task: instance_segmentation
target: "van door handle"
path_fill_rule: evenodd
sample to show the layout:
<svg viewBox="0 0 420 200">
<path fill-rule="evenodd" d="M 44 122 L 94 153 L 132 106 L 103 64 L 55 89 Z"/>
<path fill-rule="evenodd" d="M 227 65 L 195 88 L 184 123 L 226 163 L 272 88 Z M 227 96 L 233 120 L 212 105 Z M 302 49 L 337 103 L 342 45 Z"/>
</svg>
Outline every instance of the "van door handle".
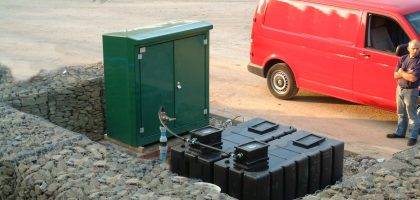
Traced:
<svg viewBox="0 0 420 200">
<path fill-rule="evenodd" d="M 366 59 L 370 58 L 370 55 L 363 52 L 361 52 L 358 54 Z"/>
<path fill-rule="evenodd" d="M 392 67 L 390 65 L 384 64 L 379 64 L 380 66 L 385 67 Z"/>
</svg>

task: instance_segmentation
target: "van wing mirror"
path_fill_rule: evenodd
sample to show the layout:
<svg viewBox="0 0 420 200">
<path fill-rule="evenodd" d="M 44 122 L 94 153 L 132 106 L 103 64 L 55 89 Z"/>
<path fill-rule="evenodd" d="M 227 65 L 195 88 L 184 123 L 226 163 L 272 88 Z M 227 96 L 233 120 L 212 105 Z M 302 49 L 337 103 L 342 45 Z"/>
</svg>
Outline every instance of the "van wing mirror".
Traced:
<svg viewBox="0 0 420 200">
<path fill-rule="evenodd" d="M 396 49 L 396 52 L 395 52 L 398 57 L 400 57 L 404 55 L 408 54 L 408 49 L 407 51 L 408 44 L 400 44 L 402 45 L 398 45 Z"/>
</svg>

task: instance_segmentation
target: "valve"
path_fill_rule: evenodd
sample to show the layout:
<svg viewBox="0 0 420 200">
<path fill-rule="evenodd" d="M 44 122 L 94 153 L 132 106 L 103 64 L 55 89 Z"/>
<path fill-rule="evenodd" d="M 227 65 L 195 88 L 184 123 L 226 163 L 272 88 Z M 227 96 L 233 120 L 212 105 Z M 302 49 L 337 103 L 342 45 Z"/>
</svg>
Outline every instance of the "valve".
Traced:
<svg viewBox="0 0 420 200">
<path fill-rule="evenodd" d="M 175 121 L 177 119 L 175 118 L 169 117 L 166 112 L 165 112 L 163 107 L 161 107 L 159 113 L 159 118 L 166 124 L 171 121 Z"/>
</svg>

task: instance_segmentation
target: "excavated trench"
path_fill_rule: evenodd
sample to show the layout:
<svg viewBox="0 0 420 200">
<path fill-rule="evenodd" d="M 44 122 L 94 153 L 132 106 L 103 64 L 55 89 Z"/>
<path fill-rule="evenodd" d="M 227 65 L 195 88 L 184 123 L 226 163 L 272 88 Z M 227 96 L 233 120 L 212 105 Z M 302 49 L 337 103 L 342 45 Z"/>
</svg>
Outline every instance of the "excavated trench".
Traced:
<svg viewBox="0 0 420 200">
<path fill-rule="evenodd" d="M 103 103 L 103 66 L 99 63 L 94 65 L 68 67 L 50 72 L 43 72 L 28 81 L 14 82 L 5 67 L 0 68 L 0 199 L 99 199 L 103 198 L 120 199 L 233 199 L 217 189 L 196 179 L 182 177 L 170 172 L 167 164 L 162 164 L 155 160 L 140 159 L 141 155 L 114 144 L 100 142 L 105 129 Z M 317 199 L 328 198 L 343 199 L 347 198 L 360 199 L 414 199 L 420 197 L 419 162 L 420 164 L 419 147 L 415 147 L 395 155 L 392 159 L 380 163 L 375 159 L 349 152 L 344 152 L 343 181 L 319 191 L 315 194 L 303 197 L 305 199 Z M 210 123 L 217 127 L 221 127 L 225 118 L 214 115 Z"/>
</svg>

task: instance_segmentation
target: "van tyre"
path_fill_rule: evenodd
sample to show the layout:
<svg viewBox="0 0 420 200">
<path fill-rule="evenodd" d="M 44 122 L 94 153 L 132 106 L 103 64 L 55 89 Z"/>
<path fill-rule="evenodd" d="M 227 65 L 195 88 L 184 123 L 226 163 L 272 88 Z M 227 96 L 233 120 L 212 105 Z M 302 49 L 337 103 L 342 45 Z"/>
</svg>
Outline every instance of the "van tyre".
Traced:
<svg viewBox="0 0 420 200">
<path fill-rule="evenodd" d="M 269 69 L 267 77 L 267 84 L 270 91 L 274 96 L 280 99 L 284 99 L 284 100 L 293 98 L 298 92 L 298 90 L 294 76 L 289 67 L 284 63 L 279 63 L 275 64 Z"/>
</svg>

